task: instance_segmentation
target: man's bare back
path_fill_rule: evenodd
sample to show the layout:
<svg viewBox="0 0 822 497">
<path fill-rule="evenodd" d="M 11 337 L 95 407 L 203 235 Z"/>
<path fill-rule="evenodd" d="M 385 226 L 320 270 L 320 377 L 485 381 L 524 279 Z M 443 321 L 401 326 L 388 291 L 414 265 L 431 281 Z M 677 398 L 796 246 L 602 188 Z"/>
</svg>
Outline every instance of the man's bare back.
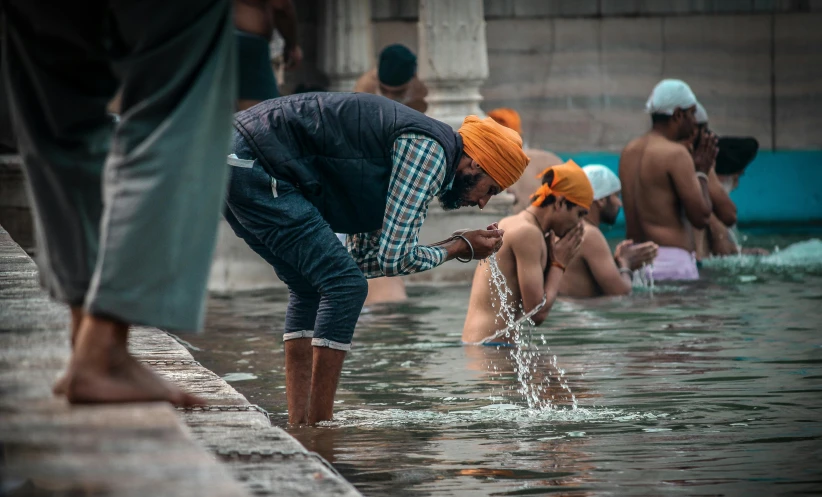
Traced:
<svg viewBox="0 0 822 497">
<path fill-rule="evenodd" d="M 498 264 L 512 293 L 508 298 L 508 302 L 515 302 L 514 307 L 518 309 L 517 318 L 523 314 L 519 306 L 522 300 L 517 272 L 517 261 L 513 251 L 516 244 L 529 243 L 539 247 L 539 259 L 540 269 L 544 272 L 547 262 L 547 249 L 543 234 L 537 226 L 520 215 L 513 215 L 505 218 L 499 222 L 499 228 L 505 231 L 502 248 L 495 254 Z M 490 272 L 487 263 L 482 262 L 475 271 L 468 309 L 463 332 L 463 341 L 467 343 L 476 343 L 487 337 L 492 333 L 505 327 L 505 323 L 496 317 L 501 305 L 495 290 L 491 289 Z"/>
<path fill-rule="evenodd" d="M 589 267 L 585 256 L 586 252 L 591 252 L 592 246 L 604 244 L 607 249 L 607 242 L 599 229 L 585 221 L 583 224 L 583 239 L 580 253 L 568 266 L 560 287 L 560 294 L 577 298 L 594 297 L 602 295 L 604 292 L 597 282 Z M 610 249 L 608 248 L 608 253 L 610 257 Z"/>
<path fill-rule="evenodd" d="M 638 242 L 652 241 L 661 246 L 680 248 L 689 252 L 695 250 L 691 225 L 703 228 L 711 211 L 710 201 L 705 201 L 694 167 L 694 162 L 688 149 L 683 145 L 652 131 L 628 143 L 621 155 L 619 168 L 628 238 Z"/>
</svg>

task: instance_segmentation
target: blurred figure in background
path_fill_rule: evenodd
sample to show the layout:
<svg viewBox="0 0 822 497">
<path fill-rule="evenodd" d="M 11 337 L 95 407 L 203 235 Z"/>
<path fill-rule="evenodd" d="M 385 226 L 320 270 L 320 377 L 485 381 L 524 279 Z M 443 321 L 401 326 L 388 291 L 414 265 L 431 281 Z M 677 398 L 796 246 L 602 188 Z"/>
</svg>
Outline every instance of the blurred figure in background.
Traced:
<svg viewBox="0 0 822 497">
<path fill-rule="evenodd" d="M 612 255 L 607 241 L 599 228 L 601 222 L 612 226 L 616 221 L 622 205 L 620 197 L 621 183 L 617 175 L 604 165 L 595 164 L 582 167 L 592 186 L 595 198 L 587 215 L 583 221 L 583 240 L 579 254 L 568 266 L 560 286 L 560 294 L 572 297 L 593 297 L 605 295 L 626 295 L 632 292 L 632 272 L 653 261 L 657 253 L 657 245 L 651 241 L 635 245 L 632 240 L 626 240 L 620 243 Z"/>
<path fill-rule="evenodd" d="M 718 143 L 719 151 L 717 156 L 715 169 L 717 180 L 725 193 L 729 194 L 738 187 L 740 179 L 748 166 L 756 157 L 758 150 L 758 141 L 752 137 L 720 137 Z M 733 222 L 730 226 L 713 214 L 707 226 L 699 239 L 698 252 L 704 256 L 722 256 L 742 254 L 757 255 L 767 255 L 769 251 L 759 248 L 744 248 L 739 246 Z"/>
<path fill-rule="evenodd" d="M 130 325 L 139 324 L 170 330 L 198 330 L 203 324 L 206 287 L 227 171 L 223 158 L 228 149 L 235 96 L 236 57 L 229 1 L 61 2 L 4 1 L 3 70 L 19 152 L 22 157 L 35 214 L 40 278 L 53 297 L 70 305 L 72 354 L 66 374 L 54 387 L 55 394 L 64 394 L 70 402 L 114 402 L 167 401 L 181 406 L 205 402 L 174 387 L 129 354 L 127 343 Z M 105 109 L 119 87 L 121 120 L 117 123 Z"/>
<path fill-rule="evenodd" d="M 234 19 L 238 56 L 238 110 L 244 110 L 262 101 L 280 96 L 271 61 L 270 43 L 275 29 L 282 37 L 285 44 L 283 51 L 285 69 L 292 69 L 299 65 L 303 56 L 297 40 L 297 22 L 295 9 L 292 0 L 234 0 Z"/>
<path fill-rule="evenodd" d="M 416 57 L 406 46 L 399 44 L 393 44 L 384 48 L 379 55 L 378 67 L 362 75 L 358 80 L 353 91 L 381 95 L 421 112 L 425 112 L 427 105 L 424 99 L 427 94 L 426 86 L 416 77 L 417 61 Z M 399 277 L 383 277 L 368 280 L 369 291 L 364 306 L 382 303 L 399 302 L 407 300 L 407 295 L 404 281 Z"/>
<path fill-rule="evenodd" d="M 711 226 L 716 233 L 727 233 L 727 229 L 735 225 L 737 221 L 737 210 L 729 195 L 730 190 L 724 189 L 715 167 L 708 175 L 708 187 L 712 205 L 712 213 L 708 222 L 709 227 L 705 229 L 694 229 L 694 236 L 697 260 L 701 260 L 711 255 L 711 250 L 708 232 Z M 698 102 L 695 115 L 697 122 L 698 132 L 689 140 L 685 142 L 692 152 L 700 145 L 701 135 L 714 133 L 708 128 L 709 120 L 707 110 Z"/>
<path fill-rule="evenodd" d="M 549 167 L 561 164 L 565 161 L 551 152 L 537 149 L 531 149 L 526 146 L 525 151 L 531 159 L 530 164 L 520 179 L 506 191 L 514 196 L 514 202 L 511 208 L 511 213 L 516 214 L 527 208 L 531 204 L 530 196 L 540 187 L 541 181 L 539 175 Z M 502 125 L 514 130 L 522 135 L 521 118 L 515 110 L 508 108 L 497 108 L 488 112 L 488 116 Z"/>
<path fill-rule="evenodd" d="M 427 88 L 417 77 L 417 57 L 406 46 L 399 44 L 393 44 L 384 48 L 380 53 L 377 67 L 363 74 L 355 84 L 354 91 L 381 95 L 423 113 L 427 110 L 427 104 L 425 98 L 428 92 Z"/>
<path fill-rule="evenodd" d="M 708 174 L 712 171 L 716 154 L 716 137 L 703 130 L 693 154 L 683 142 L 695 135 L 697 127 L 695 115 L 697 99 L 687 84 L 680 80 L 666 79 L 656 85 L 646 104 L 646 111 L 651 115 L 652 129 L 642 136 L 631 141 L 622 152 L 619 164 L 619 176 L 623 190 L 623 200 L 628 238 L 640 243 L 651 241 L 659 245 L 658 254 L 654 262 L 652 275 L 655 280 L 695 280 L 699 278 L 696 262 L 693 228 L 703 229 L 707 224 L 713 209 L 708 186 Z"/>
</svg>

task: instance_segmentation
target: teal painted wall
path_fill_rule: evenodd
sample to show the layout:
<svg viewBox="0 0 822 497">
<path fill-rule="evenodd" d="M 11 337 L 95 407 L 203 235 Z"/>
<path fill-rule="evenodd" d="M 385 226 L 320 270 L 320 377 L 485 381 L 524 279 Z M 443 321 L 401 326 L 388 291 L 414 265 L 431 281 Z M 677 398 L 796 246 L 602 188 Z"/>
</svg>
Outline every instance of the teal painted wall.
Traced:
<svg viewBox="0 0 822 497">
<path fill-rule="evenodd" d="M 810 223 L 817 224 L 822 223 L 822 150 L 814 151 L 761 151 L 740 180 L 739 188 L 732 193 L 731 198 L 737 204 L 739 225 L 777 223 Z M 572 159 L 581 166 L 596 163 L 606 165 L 616 173 L 618 169 L 619 154 L 608 152 L 559 153 L 563 159 Z M 621 213 L 617 223 L 613 231 L 617 231 L 625 222 Z"/>
</svg>

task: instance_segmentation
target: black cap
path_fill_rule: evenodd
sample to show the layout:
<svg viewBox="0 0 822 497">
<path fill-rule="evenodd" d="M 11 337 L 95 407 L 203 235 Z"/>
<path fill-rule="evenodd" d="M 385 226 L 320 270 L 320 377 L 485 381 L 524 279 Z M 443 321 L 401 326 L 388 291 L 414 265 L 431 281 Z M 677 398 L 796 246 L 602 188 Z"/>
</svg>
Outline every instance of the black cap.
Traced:
<svg viewBox="0 0 822 497">
<path fill-rule="evenodd" d="M 740 173 L 753 161 L 757 154 L 759 145 L 757 140 L 752 137 L 720 137 L 718 141 L 718 146 L 719 150 L 717 156 L 715 170 L 718 175 L 730 175 Z"/>
<path fill-rule="evenodd" d="M 407 83 L 415 76 L 417 67 L 417 58 L 408 48 L 400 44 L 394 44 L 386 47 L 382 50 L 379 57 L 378 72 L 378 78 L 381 83 L 390 86 L 401 86 Z"/>
</svg>

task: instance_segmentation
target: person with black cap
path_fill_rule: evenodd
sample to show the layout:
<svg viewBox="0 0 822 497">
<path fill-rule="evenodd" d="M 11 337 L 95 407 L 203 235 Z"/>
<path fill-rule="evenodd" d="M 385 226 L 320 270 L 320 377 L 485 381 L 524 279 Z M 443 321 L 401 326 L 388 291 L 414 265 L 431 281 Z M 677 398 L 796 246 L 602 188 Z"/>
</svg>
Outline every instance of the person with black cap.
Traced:
<svg viewBox="0 0 822 497">
<path fill-rule="evenodd" d="M 417 67 L 416 55 L 407 47 L 401 44 L 393 44 L 384 48 L 379 55 L 378 67 L 366 72 L 357 81 L 353 91 L 374 94 L 383 96 L 421 112 L 425 112 L 427 108 L 425 98 L 428 92 L 427 87 L 416 77 Z"/>
<path fill-rule="evenodd" d="M 758 141 L 752 137 L 720 137 L 718 143 L 719 150 L 716 160 L 715 171 L 720 184 L 724 190 L 728 194 L 738 187 L 740 179 L 746 168 L 754 159 L 758 151 Z M 742 253 L 754 255 L 767 255 L 767 250 L 756 248 L 741 249 L 736 242 L 737 237 L 732 234 L 733 227 L 729 227 L 713 213 L 704 232 L 700 253 L 707 255 L 717 256 L 736 255 Z"/>
<path fill-rule="evenodd" d="M 362 75 L 358 80 L 353 91 L 381 95 L 420 112 L 425 112 L 427 108 L 425 97 L 427 93 L 427 88 L 416 76 L 417 61 L 415 56 L 406 46 L 399 44 L 393 44 L 384 48 L 380 53 L 378 67 Z M 397 277 L 384 277 L 368 280 L 369 290 L 368 297 L 364 305 L 369 306 L 374 304 L 392 302 L 399 302 L 407 299 L 404 281 Z"/>
</svg>

